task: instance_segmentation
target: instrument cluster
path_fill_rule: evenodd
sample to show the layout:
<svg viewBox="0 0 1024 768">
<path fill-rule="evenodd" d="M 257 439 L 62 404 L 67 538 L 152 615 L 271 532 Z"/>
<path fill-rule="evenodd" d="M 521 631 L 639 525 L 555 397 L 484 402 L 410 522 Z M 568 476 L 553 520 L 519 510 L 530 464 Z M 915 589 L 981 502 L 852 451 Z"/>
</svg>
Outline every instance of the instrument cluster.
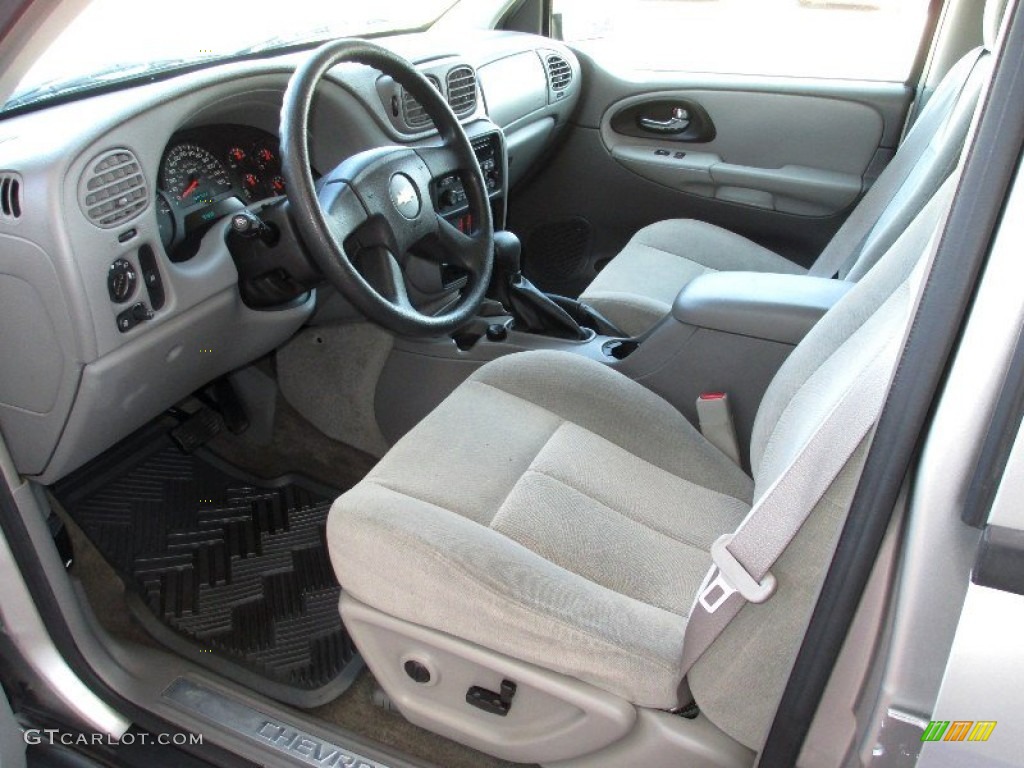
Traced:
<svg viewBox="0 0 1024 768">
<path fill-rule="evenodd" d="M 160 166 L 156 205 L 161 241 L 173 261 L 182 261 L 194 255 L 203 234 L 218 220 L 254 202 L 285 195 L 287 190 L 282 174 L 278 138 L 264 131 L 244 125 L 212 125 L 183 131 L 174 135 L 166 148 Z"/>
</svg>

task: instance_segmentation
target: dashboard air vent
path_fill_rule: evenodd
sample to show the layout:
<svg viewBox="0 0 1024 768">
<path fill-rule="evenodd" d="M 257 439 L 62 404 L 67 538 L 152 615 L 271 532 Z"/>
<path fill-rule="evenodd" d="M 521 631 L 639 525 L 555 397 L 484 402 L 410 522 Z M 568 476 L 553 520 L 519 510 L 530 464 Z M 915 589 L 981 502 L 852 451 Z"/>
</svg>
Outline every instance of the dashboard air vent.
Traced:
<svg viewBox="0 0 1024 768">
<path fill-rule="evenodd" d="M 456 115 L 463 116 L 475 111 L 477 104 L 477 85 L 475 71 L 469 66 L 458 66 L 451 70 L 447 76 L 448 103 Z"/>
<path fill-rule="evenodd" d="M 1 171 L 0 176 L 0 219 L 17 219 L 21 217 L 22 210 L 21 203 L 21 179 L 18 174 L 10 171 Z"/>
<path fill-rule="evenodd" d="M 569 86 L 573 78 L 573 74 L 571 66 L 568 61 L 561 56 L 556 54 L 552 54 L 546 57 L 546 65 L 549 84 L 552 91 L 563 91 Z"/>
<path fill-rule="evenodd" d="M 409 92 L 403 89 L 402 94 L 402 110 L 405 123 L 410 127 L 415 128 L 424 126 L 430 123 L 431 119 L 422 106 Z M 441 84 L 439 79 L 432 75 L 426 75 L 426 78 L 440 93 L 441 89 Z"/>
<path fill-rule="evenodd" d="M 138 160 L 132 152 L 126 149 L 115 149 L 103 153 L 90 161 L 79 185 L 79 203 L 91 222 L 102 228 L 115 227 L 133 218 L 147 207 L 149 202 L 149 192 Z"/>
</svg>

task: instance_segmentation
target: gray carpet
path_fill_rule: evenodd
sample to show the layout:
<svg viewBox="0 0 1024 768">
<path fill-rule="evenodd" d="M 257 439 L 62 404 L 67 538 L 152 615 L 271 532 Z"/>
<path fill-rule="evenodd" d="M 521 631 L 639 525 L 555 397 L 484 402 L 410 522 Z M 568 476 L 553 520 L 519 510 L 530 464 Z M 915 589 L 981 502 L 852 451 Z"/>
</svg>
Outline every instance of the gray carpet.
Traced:
<svg viewBox="0 0 1024 768">
<path fill-rule="evenodd" d="M 357 323 L 307 328 L 276 352 L 277 379 L 284 397 L 324 434 L 379 457 L 387 451 L 388 445 L 377 423 L 375 415 L 375 399 L 377 384 L 393 346 L 394 336 L 371 323 Z"/>
<path fill-rule="evenodd" d="M 270 479 L 294 472 L 303 474 L 339 491 L 349 490 L 373 467 L 377 459 L 358 449 L 327 437 L 312 425 L 282 397 L 278 397 L 271 441 L 267 443 L 258 440 L 258 430 L 250 430 L 238 436 L 224 430 L 204 446 L 231 464 L 255 476 Z"/>
<path fill-rule="evenodd" d="M 223 433 L 205 446 L 241 469 L 257 476 L 271 478 L 297 471 L 340 490 L 351 488 L 377 461 L 361 451 L 330 439 L 319 432 L 283 400 L 279 398 L 271 445 L 262 445 L 244 433 L 239 436 Z M 412 725 L 399 714 L 386 711 L 372 704 L 376 683 L 370 672 L 363 672 L 347 692 L 334 701 L 303 714 L 344 728 L 390 749 L 445 768 L 513 768 L 513 764 L 490 757 Z M 75 561 L 71 572 L 82 584 L 97 619 L 105 631 L 122 643 L 166 650 L 149 636 L 133 618 L 124 601 L 124 586 L 113 570 L 75 524 L 65 517 L 74 547 Z"/>
</svg>

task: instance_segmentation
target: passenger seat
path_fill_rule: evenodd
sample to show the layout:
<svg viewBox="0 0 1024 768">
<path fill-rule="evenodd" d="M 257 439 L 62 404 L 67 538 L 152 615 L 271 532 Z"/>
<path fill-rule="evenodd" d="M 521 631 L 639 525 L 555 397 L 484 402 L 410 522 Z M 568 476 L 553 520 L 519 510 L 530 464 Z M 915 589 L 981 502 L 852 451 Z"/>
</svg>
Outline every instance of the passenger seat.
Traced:
<svg viewBox="0 0 1024 768">
<path fill-rule="evenodd" d="M 895 241 L 956 166 L 983 86 L 987 81 L 992 66 L 991 55 L 1007 0 L 987 0 L 984 13 L 983 45 L 969 52 L 947 72 L 891 161 L 809 270 L 739 235 L 705 222 L 689 219 L 663 220 L 641 229 L 584 290 L 579 299 L 598 310 L 626 333 L 639 336 L 667 315 L 679 291 L 700 274 L 719 271 L 752 271 L 843 278 L 854 282 L 864 275 Z"/>
</svg>

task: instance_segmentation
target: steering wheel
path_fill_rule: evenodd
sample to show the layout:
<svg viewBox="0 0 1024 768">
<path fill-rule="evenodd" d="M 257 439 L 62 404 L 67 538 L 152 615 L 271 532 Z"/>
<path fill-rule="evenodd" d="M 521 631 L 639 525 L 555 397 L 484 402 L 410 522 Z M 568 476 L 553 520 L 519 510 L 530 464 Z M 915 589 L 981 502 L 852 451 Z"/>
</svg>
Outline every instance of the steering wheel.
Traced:
<svg viewBox="0 0 1024 768">
<path fill-rule="evenodd" d="M 371 42 L 346 38 L 324 44 L 294 73 L 285 92 L 281 121 L 282 164 L 295 227 L 324 277 L 369 319 L 397 333 L 412 336 L 440 336 L 455 330 L 478 312 L 493 271 L 493 222 L 485 182 L 470 142 L 459 121 L 436 88 L 405 59 Z M 438 147 L 385 146 L 351 156 L 315 183 L 312 175 L 308 139 L 310 112 L 316 87 L 327 71 L 340 63 L 358 63 L 372 67 L 396 80 L 421 104 L 438 129 L 442 142 Z M 469 277 L 456 303 L 439 314 L 425 314 L 410 301 L 403 269 L 413 248 L 439 255 L 439 260 L 464 269 Z M 431 192 L 432 181 L 457 172 L 466 192 L 473 230 L 463 233 L 437 214 Z"/>
</svg>

